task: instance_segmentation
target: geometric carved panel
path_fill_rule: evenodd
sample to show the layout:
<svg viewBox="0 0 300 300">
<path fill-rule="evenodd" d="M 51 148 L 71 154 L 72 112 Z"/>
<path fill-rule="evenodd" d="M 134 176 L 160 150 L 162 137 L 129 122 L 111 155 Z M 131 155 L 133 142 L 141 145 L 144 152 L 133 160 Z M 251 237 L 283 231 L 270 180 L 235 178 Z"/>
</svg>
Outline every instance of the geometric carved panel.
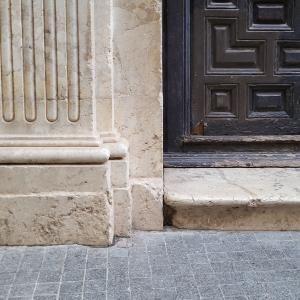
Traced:
<svg viewBox="0 0 300 300">
<path fill-rule="evenodd" d="M 236 26 L 237 19 L 208 19 L 207 40 L 207 74 L 260 74 L 264 72 L 265 41 L 255 40 L 240 40 L 237 36 Z"/>
<path fill-rule="evenodd" d="M 208 85 L 206 88 L 206 117 L 213 118 L 233 118 L 237 117 L 237 108 L 238 90 L 237 85 L 229 84 L 219 84 L 217 85 Z"/>
<path fill-rule="evenodd" d="M 250 30 L 278 31 L 288 31 L 292 30 L 293 22 L 293 0 L 250 0 L 249 9 L 250 7 L 249 18 Z"/>
<path fill-rule="evenodd" d="M 226 9 L 233 9 L 237 8 L 237 0 L 207 0 L 207 8 L 212 9 L 221 9 L 219 8 Z"/>
<path fill-rule="evenodd" d="M 249 109 L 248 118 L 287 118 L 291 116 L 292 112 L 292 99 L 291 86 L 287 85 L 258 85 L 254 86 L 249 86 Z"/>
<path fill-rule="evenodd" d="M 278 52 L 277 58 L 278 64 L 277 69 L 277 73 L 281 74 L 288 73 L 300 73 L 300 42 L 296 41 L 280 41 L 282 42 L 278 42 L 277 52 Z"/>
</svg>

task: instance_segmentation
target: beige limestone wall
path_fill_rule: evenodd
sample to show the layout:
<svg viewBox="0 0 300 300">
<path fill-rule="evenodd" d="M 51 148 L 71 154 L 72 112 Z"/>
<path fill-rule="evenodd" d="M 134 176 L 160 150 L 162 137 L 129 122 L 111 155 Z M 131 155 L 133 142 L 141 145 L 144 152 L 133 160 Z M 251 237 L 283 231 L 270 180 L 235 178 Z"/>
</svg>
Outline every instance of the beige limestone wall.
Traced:
<svg viewBox="0 0 300 300">
<path fill-rule="evenodd" d="M 113 0 L 113 19 L 114 87 L 115 115 L 115 124 L 118 131 L 128 140 L 130 149 L 130 173 L 132 188 L 133 225 L 135 229 L 152 230 L 162 229 L 163 222 L 162 211 L 162 175 L 163 171 L 162 154 L 163 140 L 162 127 L 162 108 L 163 104 L 162 91 L 162 9 L 161 0 Z"/>
<path fill-rule="evenodd" d="M 110 245 L 114 235 L 129 236 L 132 228 L 148 230 L 159 230 L 163 227 L 162 206 L 162 73 L 161 50 L 161 0 L 63 0 L 47 1 L 39 0 L 17 1 L 2 0 L 0 4 L 0 29 L 1 71 L 0 82 L 0 173 L 5 180 L 0 187 L 0 245 L 73 244 Z M 128 144 L 130 149 L 129 158 L 127 152 Z"/>
<path fill-rule="evenodd" d="M 131 160 L 130 173 L 132 177 L 162 177 L 162 76 L 161 53 L 161 0 L 114 0 L 114 81 L 115 115 L 116 126 L 120 132 L 122 136 L 129 140 L 130 148 L 130 156 Z"/>
</svg>

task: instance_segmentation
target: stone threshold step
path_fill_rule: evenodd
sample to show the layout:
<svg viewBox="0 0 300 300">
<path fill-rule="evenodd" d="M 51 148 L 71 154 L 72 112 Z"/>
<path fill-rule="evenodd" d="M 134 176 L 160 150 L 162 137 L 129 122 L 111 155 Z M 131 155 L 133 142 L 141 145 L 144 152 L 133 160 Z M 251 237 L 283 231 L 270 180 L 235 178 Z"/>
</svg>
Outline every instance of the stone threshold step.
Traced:
<svg viewBox="0 0 300 300">
<path fill-rule="evenodd" d="M 171 225 L 178 228 L 193 229 L 243 230 L 300 230 L 300 169 L 296 168 L 200 168 L 173 169 L 166 167 L 164 177 L 165 186 L 164 197 L 164 208 L 166 225 Z"/>
</svg>

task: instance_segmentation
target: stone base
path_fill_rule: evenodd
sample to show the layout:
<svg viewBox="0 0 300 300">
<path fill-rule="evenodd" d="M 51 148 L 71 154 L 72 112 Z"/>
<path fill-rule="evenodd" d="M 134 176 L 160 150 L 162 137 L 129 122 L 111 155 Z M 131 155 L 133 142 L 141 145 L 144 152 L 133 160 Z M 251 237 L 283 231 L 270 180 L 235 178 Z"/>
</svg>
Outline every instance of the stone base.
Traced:
<svg viewBox="0 0 300 300">
<path fill-rule="evenodd" d="M 114 230 L 113 209 L 111 195 L 109 163 L 102 165 L 62 166 L 51 165 L 35 166 L 0 166 L 0 175 L 2 179 L 0 183 L 0 245 L 43 245 L 66 244 L 78 244 L 100 246 L 106 246 L 112 243 Z"/>
<path fill-rule="evenodd" d="M 165 169 L 165 213 L 166 223 L 179 228 L 194 229 L 239 230 L 300 230 L 300 191 L 298 186 L 300 181 L 300 169 L 265 169 Z"/>
<path fill-rule="evenodd" d="M 269 207 L 252 207 L 240 206 L 224 207 L 220 206 L 216 207 L 193 207 L 176 207 L 165 206 L 165 216 L 169 224 L 175 227 L 183 229 L 194 229 L 227 230 L 279 230 L 300 230 L 300 205 L 296 206 L 283 206 Z"/>
<path fill-rule="evenodd" d="M 163 186 L 162 179 L 158 178 L 147 178 L 143 179 L 138 179 L 132 180 L 132 225 L 134 229 L 139 230 L 163 230 Z"/>
</svg>

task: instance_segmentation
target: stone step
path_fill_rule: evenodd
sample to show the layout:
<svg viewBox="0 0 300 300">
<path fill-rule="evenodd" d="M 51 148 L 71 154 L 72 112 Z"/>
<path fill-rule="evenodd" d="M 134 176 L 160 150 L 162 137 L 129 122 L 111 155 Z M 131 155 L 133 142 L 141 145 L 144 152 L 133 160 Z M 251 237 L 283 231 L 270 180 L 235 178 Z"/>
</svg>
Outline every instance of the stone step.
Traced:
<svg viewBox="0 0 300 300">
<path fill-rule="evenodd" d="M 178 228 L 197 229 L 240 230 L 300 230 L 300 168 L 200 168 L 177 169 L 165 168 L 165 185 L 164 208 L 166 225 L 171 225 Z"/>
</svg>

